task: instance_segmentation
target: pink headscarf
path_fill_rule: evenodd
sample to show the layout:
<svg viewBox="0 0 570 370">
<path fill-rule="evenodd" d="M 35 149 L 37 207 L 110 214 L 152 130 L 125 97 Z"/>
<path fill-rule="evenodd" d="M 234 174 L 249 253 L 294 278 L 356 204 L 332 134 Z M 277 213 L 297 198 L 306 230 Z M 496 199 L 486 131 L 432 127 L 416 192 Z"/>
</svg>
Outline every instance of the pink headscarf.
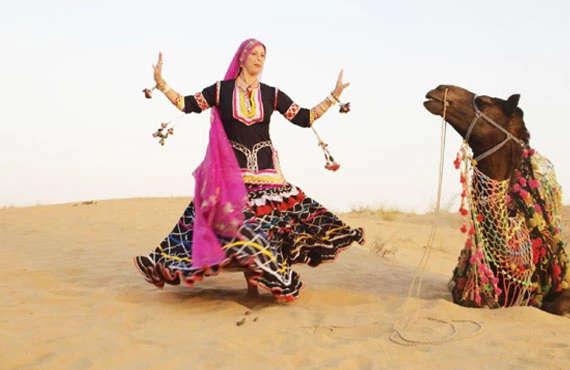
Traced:
<svg viewBox="0 0 570 370">
<path fill-rule="evenodd" d="M 194 172 L 195 180 L 195 193 L 194 197 L 195 215 L 192 244 L 192 265 L 196 267 L 203 267 L 217 264 L 225 258 L 225 254 L 216 235 L 232 238 L 238 236 L 238 231 L 243 222 L 243 209 L 247 203 L 247 192 L 241 176 L 240 168 L 230 143 L 226 135 L 218 108 L 214 106 L 211 113 L 211 127 L 209 135 L 209 142 L 204 160 Z M 235 79 L 239 74 L 242 64 L 254 48 L 258 45 L 265 47 L 262 43 L 254 39 L 248 39 L 243 42 L 238 49 L 225 75 L 225 80 Z"/>
</svg>

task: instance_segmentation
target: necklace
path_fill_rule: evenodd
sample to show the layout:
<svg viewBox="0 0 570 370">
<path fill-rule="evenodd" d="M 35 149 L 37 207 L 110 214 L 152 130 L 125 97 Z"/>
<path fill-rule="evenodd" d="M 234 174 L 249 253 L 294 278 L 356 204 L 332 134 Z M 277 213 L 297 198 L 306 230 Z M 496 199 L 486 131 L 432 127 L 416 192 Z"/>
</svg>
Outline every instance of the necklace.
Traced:
<svg viewBox="0 0 570 370">
<path fill-rule="evenodd" d="M 240 107 L 242 112 L 245 116 L 249 118 L 253 117 L 256 113 L 256 107 L 254 95 L 259 85 L 257 78 L 252 82 L 248 84 L 244 77 L 240 74 L 236 83 L 237 88 L 238 86 L 239 93 Z M 242 81 L 245 87 L 241 85 Z M 247 94 L 247 99 L 245 98 Z"/>
<path fill-rule="evenodd" d="M 245 92 L 249 93 L 253 88 L 257 88 L 259 86 L 259 82 L 256 78 L 253 82 L 248 83 L 242 73 L 238 77 L 238 82 L 236 85 Z"/>
</svg>

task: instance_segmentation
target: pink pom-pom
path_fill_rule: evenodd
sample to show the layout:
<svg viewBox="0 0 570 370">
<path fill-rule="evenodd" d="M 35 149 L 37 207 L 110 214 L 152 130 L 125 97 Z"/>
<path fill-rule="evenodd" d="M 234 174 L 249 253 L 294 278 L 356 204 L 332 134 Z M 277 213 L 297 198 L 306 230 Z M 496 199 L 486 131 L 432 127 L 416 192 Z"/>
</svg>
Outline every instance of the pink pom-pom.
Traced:
<svg viewBox="0 0 570 370">
<path fill-rule="evenodd" d="M 538 181 L 534 179 L 530 180 L 529 181 L 529 185 L 531 189 L 535 189 L 539 187 L 540 184 L 539 181 Z"/>
<path fill-rule="evenodd" d="M 516 193 L 520 192 L 521 190 L 520 186 L 518 185 L 520 184 L 514 184 L 512 188 L 512 190 Z"/>
<path fill-rule="evenodd" d="M 519 184 L 524 187 L 527 185 L 526 179 L 522 177 L 520 178 L 519 179 Z"/>
</svg>

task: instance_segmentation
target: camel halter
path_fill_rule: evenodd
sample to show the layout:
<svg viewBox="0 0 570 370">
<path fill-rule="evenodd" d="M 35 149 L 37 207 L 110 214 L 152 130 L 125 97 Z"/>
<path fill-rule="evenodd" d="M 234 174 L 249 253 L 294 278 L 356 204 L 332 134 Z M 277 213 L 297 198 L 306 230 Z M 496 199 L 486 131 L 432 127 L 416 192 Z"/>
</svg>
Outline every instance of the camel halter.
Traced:
<svg viewBox="0 0 570 370">
<path fill-rule="evenodd" d="M 474 158 L 476 162 L 479 161 L 489 156 L 499 150 L 511 140 L 515 141 L 517 143 L 522 147 L 526 146 L 524 142 L 513 135 L 507 130 L 493 120 L 482 112 L 481 112 L 477 106 L 476 100 L 479 96 L 475 94 L 472 101 L 473 108 L 475 112 L 474 117 L 468 128 L 467 132 L 465 136 L 465 141 L 469 141 L 472 131 L 479 118 L 483 118 L 485 121 L 501 131 L 506 135 L 505 139 L 503 141 Z"/>
</svg>

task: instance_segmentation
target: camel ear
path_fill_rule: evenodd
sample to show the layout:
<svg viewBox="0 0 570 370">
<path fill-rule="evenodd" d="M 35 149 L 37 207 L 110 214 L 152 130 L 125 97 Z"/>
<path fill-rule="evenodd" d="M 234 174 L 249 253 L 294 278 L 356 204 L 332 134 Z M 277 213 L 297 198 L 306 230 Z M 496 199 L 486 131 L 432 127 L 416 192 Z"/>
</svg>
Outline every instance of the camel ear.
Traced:
<svg viewBox="0 0 570 370">
<path fill-rule="evenodd" d="M 504 110 L 507 115 L 510 116 L 514 113 L 517 107 L 519 102 L 520 96 L 519 94 L 514 94 L 513 96 L 512 94 L 504 104 Z"/>
</svg>

